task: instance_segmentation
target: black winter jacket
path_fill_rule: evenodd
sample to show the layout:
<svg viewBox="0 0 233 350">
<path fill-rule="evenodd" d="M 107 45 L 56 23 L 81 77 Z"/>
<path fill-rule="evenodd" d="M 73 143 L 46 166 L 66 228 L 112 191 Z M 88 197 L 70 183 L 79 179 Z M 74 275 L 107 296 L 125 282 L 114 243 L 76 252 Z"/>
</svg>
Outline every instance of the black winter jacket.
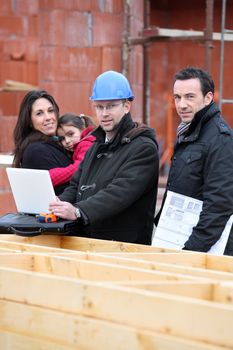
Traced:
<svg viewBox="0 0 233 350">
<path fill-rule="evenodd" d="M 51 170 L 49 169 L 60 167 L 65 167 L 71 164 L 72 160 L 61 146 L 55 141 L 48 142 L 42 141 L 37 141 L 29 144 L 26 148 L 23 155 L 22 164 L 22 168 L 40 169 Z M 67 186 L 69 184 L 67 183 L 55 186 L 55 192 L 57 196 L 62 193 Z"/>
<path fill-rule="evenodd" d="M 158 149 L 153 130 L 145 126 L 140 126 L 133 122 L 129 113 L 122 118 L 117 133 L 114 139 L 109 142 L 105 143 L 105 133 L 100 126 L 92 133 L 96 137 L 96 141 L 88 151 L 78 170 L 74 175 L 69 186 L 60 197 L 61 200 L 67 201 L 79 207 L 85 218 L 87 224 L 82 226 L 77 234 L 82 234 L 92 238 L 111 240 L 145 244 L 151 244 L 151 239 L 153 227 L 153 220 L 157 195 L 158 171 Z"/>
<path fill-rule="evenodd" d="M 219 109 L 215 103 L 211 103 L 196 114 L 189 128 L 189 132 L 181 143 L 175 143 L 174 152 L 166 189 L 195 198 L 203 201 L 203 206 L 200 218 L 191 235 L 185 245 L 184 249 L 207 252 L 215 242 L 219 239 L 227 221 L 233 213 L 233 136 L 232 131 L 225 121 L 221 118 Z M 230 237 L 226 249 L 225 254 L 233 254 L 233 244 L 231 243 L 232 237 Z"/>
</svg>

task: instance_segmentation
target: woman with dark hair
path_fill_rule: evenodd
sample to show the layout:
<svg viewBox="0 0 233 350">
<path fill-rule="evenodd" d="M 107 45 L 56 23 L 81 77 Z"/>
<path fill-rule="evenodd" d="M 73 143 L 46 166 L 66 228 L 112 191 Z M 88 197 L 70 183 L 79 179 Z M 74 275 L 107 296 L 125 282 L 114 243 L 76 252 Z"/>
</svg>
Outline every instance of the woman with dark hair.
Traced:
<svg viewBox="0 0 233 350">
<path fill-rule="evenodd" d="M 14 141 L 15 145 L 13 166 L 18 167 L 38 169 L 43 169 L 47 170 L 58 167 L 65 167 L 72 163 L 72 160 L 68 153 L 58 141 L 56 134 L 59 114 L 59 108 L 53 97 L 45 91 L 41 90 L 34 90 L 27 93 L 21 102 L 18 119 L 14 131 Z M 54 188 L 57 195 L 63 192 L 64 189 L 68 183 L 64 183 Z"/>
<path fill-rule="evenodd" d="M 95 126 L 91 118 L 82 114 L 76 115 L 71 113 L 67 113 L 59 118 L 58 122 L 58 126 L 57 133 L 64 148 L 73 153 L 73 164 L 69 165 L 66 167 L 52 168 L 54 169 L 49 170 L 51 179 L 54 187 L 61 184 L 68 182 L 71 178 L 76 170 L 77 170 L 87 151 L 91 146 L 95 139 L 95 138 L 91 133 Z"/>
</svg>

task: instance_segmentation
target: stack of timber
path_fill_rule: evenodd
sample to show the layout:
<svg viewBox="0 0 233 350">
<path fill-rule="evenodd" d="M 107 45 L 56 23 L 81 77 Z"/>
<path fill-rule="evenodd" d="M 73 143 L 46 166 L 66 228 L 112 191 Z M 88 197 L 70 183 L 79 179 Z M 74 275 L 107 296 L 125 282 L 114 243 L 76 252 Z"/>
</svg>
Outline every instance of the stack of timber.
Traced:
<svg viewBox="0 0 233 350">
<path fill-rule="evenodd" d="M 6 91 L 24 91 L 37 90 L 38 88 L 38 86 L 34 86 L 34 85 L 22 82 L 11 80 L 5 80 L 5 83 L 1 90 Z"/>
<path fill-rule="evenodd" d="M 25 238 L 12 235 L 0 235 L 0 349 L 47 350 L 60 350 L 71 349 L 94 350 L 107 349 L 116 350 L 220 350 L 233 349 L 233 258 L 185 251 L 168 250 L 160 248 L 117 242 L 74 237 L 48 235 L 29 238 Z"/>
</svg>

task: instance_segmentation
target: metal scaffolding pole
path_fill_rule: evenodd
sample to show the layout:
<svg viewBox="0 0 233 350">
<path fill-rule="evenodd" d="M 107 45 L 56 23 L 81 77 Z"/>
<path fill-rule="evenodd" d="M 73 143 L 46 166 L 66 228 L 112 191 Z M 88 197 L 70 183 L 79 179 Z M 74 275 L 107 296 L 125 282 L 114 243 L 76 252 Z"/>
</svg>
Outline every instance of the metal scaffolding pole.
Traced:
<svg viewBox="0 0 233 350">
<path fill-rule="evenodd" d="M 221 111 L 222 109 L 222 104 L 227 103 L 233 103 L 233 99 L 224 99 L 223 96 L 223 90 L 224 70 L 224 62 L 225 38 L 225 34 L 233 34 L 233 30 L 230 30 L 225 28 L 226 16 L 226 12 L 227 0 L 222 0 L 222 11 L 221 30 L 221 41 L 220 60 L 220 74 L 219 93 L 219 107 Z"/>
<path fill-rule="evenodd" d="M 220 75 L 219 94 L 219 105 L 221 111 L 222 109 L 223 85 L 223 81 L 224 63 L 224 43 L 225 25 L 226 7 L 226 0 L 222 0 L 222 8 L 221 27 L 221 40 L 220 59 Z"/>
<path fill-rule="evenodd" d="M 149 56 L 149 44 L 145 43 L 143 45 L 143 122 L 148 125 L 150 124 L 150 88 L 149 69 L 149 63 L 150 65 Z M 144 0 L 144 29 L 148 28 L 150 24 L 150 0 Z"/>
<path fill-rule="evenodd" d="M 130 49 L 129 45 L 130 27 L 130 2 L 129 0 L 125 0 L 124 3 L 124 31 L 122 41 L 123 41 L 122 54 L 122 73 L 126 76 L 128 76 L 129 68 L 129 53 Z"/>
<path fill-rule="evenodd" d="M 211 63 L 212 55 L 213 43 L 212 45 L 213 37 L 213 16 L 214 0 L 206 0 L 206 20 L 205 39 L 205 69 L 210 72 L 211 72 Z"/>
</svg>

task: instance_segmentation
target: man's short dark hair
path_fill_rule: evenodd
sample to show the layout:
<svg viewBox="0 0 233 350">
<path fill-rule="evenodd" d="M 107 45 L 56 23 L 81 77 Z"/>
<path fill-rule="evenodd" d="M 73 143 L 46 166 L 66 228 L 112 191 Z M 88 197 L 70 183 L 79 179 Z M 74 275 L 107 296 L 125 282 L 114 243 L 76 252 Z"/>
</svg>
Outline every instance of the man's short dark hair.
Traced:
<svg viewBox="0 0 233 350">
<path fill-rule="evenodd" d="M 183 69 L 176 73 L 175 77 L 174 82 L 177 80 L 186 80 L 194 78 L 200 79 L 201 89 L 204 96 L 209 92 L 212 92 L 214 95 L 214 89 L 215 89 L 213 80 L 208 72 L 198 68 L 192 67 L 188 67 L 184 69 Z"/>
</svg>

